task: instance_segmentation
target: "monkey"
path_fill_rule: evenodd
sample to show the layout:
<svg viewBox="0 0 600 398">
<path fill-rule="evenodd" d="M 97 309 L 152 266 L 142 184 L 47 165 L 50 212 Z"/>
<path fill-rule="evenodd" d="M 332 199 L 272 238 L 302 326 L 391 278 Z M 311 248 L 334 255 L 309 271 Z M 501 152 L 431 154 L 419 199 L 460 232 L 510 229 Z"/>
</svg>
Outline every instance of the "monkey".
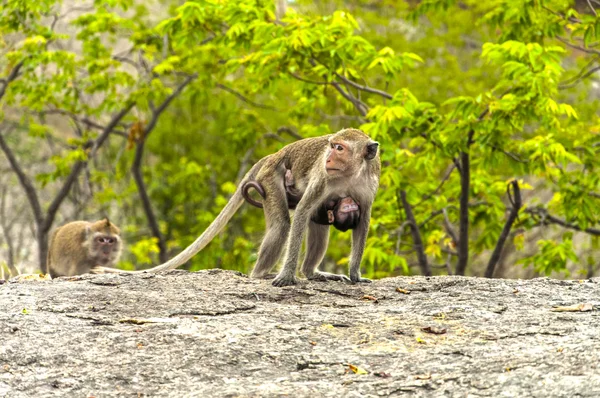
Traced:
<svg viewBox="0 0 600 398">
<path fill-rule="evenodd" d="M 261 159 L 250 168 L 226 205 L 205 231 L 191 244 L 174 258 L 144 272 L 157 272 L 177 268 L 205 247 L 225 226 L 244 202 L 243 187 L 250 181 L 256 181 L 265 191 L 263 209 L 266 221 L 266 230 L 251 277 L 264 278 L 279 259 L 285 247 L 283 267 L 272 282 L 274 286 L 281 287 L 297 284 L 296 273 L 303 238 L 307 230 L 307 251 L 301 269 L 306 279 L 325 281 L 330 280 L 369 283 L 369 279 L 360 277 L 360 267 L 370 222 L 371 209 L 379 184 L 381 164 L 378 151 L 379 143 L 371 139 L 363 132 L 357 129 L 347 128 L 333 134 L 303 139 L 287 145 L 275 153 Z M 357 226 L 352 231 L 352 245 L 349 266 L 349 276 L 328 273 L 317 270 L 327 248 L 329 236 L 329 225 L 320 225 L 310 219 L 321 204 L 331 197 L 350 197 L 360 204 L 360 219 Z M 285 181 L 286 170 L 291 170 L 295 184 L 295 188 L 301 195 L 292 220 L 289 213 Z"/>
<path fill-rule="evenodd" d="M 122 244 L 119 228 L 106 218 L 95 222 L 77 221 L 71 222 L 55 229 L 51 237 L 47 257 L 47 267 L 52 278 L 63 276 L 71 276 L 89 273 L 120 273 L 125 271 L 108 268 L 114 266 L 119 260 L 122 249 Z"/>
<path fill-rule="evenodd" d="M 331 199 L 325 201 L 312 216 L 310 220 L 322 225 L 332 225 L 337 229 L 343 232 L 356 227 L 360 219 L 360 210 L 358 204 L 350 197 Z M 285 174 L 285 185 L 288 204 L 288 209 L 295 209 L 301 197 L 301 193 L 294 187 L 294 181 L 292 172 L 288 169 Z M 265 193 L 261 185 L 254 181 L 247 181 L 242 188 L 242 193 L 247 202 L 256 207 L 263 208 L 262 203 L 254 200 L 249 194 L 249 189 L 253 188 L 265 199 Z"/>
</svg>

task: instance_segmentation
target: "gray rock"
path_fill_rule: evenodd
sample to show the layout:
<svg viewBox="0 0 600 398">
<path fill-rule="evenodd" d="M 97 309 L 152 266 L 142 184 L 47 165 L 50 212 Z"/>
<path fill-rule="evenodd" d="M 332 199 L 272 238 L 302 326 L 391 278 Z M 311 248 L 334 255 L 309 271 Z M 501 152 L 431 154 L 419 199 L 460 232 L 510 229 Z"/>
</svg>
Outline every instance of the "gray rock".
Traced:
<svg viewBox="0 0 600 398">
<path fill-rule="evenodd" d="M 368 397 L 391 396 L 430 397 L 599 397 L 600 389 L 600 280 L 560 281 L 543 278 L 525 281 L 455 277 L 402 277 L 382 279 L 366 285 L 349 285 L 339 282 L 320 283 L 302 281 L 297 287 L 275 288 L 267 281 L 253 280 L 233 271 L 210 270 L 193 273 L 174 271 L 158 275 L 88 275 L 75 278 L 0 284 L 0 397 L 66 397 L 168 396 L 177 397 Z M 553 306 L 568 306 L 591 302 L 595 310 L 584 312 L 552 312 Z"/>
</svg>

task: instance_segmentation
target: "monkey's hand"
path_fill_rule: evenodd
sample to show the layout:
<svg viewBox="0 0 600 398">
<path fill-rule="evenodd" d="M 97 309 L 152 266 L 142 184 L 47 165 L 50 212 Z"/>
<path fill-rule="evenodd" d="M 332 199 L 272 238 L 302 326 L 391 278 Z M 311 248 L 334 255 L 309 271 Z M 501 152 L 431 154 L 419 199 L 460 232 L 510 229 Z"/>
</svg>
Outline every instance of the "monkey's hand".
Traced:
<svg viewBox="0 0 600 398">
<path fill-rule="evenodd" d="M 272 284 L 273 286 L 280 287 L 296 285 L 297 281 L 294 275 L 289 275 L 281 274 L 281 273 L 273 280 Z"/>
<path fill-rule="evenodd" d="M 344 275 L 340 274 L 334 274 L 326 272 L 318 271 L 314 271 L 316 272 L 312 275 L 307 277 L 308 280 L 325 282 L 328 281 L 334 281 L 351 282 L 350 278 Z"/>
</svg>

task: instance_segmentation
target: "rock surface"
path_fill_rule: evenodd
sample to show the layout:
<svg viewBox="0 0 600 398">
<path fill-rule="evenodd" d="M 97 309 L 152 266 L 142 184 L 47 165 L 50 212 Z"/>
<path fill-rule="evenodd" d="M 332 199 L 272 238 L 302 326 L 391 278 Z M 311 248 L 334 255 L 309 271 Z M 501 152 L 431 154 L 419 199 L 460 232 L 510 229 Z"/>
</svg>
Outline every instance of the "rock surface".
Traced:
<svg viewBox="0 0 600 398">
<path fill-rule="evenodd" d="M 180 270 L 158 275 L 88 275 L 76 278 L 0 284 L 0 397 L 66 397 L 168 396 L 177 397 L 373 397 L 377 396 L 452 397 L 600 397 L 600 279 L 580 281 L 560 281 L 543 278 L 525 281 L 450 277 L 391 277 L 366 285 L 347 285 L 340 282 L 319 283 L 302 281 L 299 286 L 280 289 L 231 271 L 210 270 L 191 273 Z M 553 312 L 555 306 L 570 306 L 587 302 L 594 310 L 581 312 Z"/>
</svg>

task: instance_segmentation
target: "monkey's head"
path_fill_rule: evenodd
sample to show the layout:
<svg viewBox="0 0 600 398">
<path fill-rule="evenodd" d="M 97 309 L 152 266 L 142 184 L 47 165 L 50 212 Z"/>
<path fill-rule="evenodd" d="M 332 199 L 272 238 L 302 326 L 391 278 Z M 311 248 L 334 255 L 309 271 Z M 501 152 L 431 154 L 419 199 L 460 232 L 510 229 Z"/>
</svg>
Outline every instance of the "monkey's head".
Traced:
<svg viewBox="0 0 600 398">
<path fill-rule="evenodd" d="M 109 265 L 114 263 L 119 258 L 121 250 L 121 245 L 120 230 L 106 218 L 106 219 L 91 223 L 87 228 L 87 236 L 89 252 L 90 256 L 94 258 L 98 265 Z"/>
<path fill-rule="evenodd" d="M 333 210 L 334 218 L 333 226 L 337 229 L 343 232 L 357 227 L 360 219 L 360 210 L 358 205 L 351 197 L 347 197 L 339 200 Z"/>
<path fill-rule="evenodd" d="M 336 177 L 351 176 L 355 175 L 365 163 L 373 160 L 377 157 L 379 143 L 370 139 L 366 134 L 359 130 L 355 129 L 343 129 L 332 136 L 329 140 L 330 147 L 327 154 L 326 163 L 326 170 L 328 175 Z"/>
</svg>

